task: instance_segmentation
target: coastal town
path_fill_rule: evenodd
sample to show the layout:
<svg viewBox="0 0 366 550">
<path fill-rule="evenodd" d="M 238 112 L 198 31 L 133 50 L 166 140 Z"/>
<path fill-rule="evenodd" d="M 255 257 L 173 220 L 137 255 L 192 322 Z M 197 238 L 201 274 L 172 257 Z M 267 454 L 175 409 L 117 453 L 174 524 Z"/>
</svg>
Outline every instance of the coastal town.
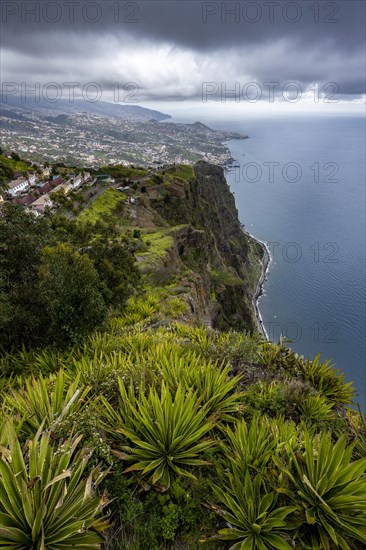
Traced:
<svg viewBox="0 0 366 550">
<path fill-rule="evenodd" d="M 52 174 L 51 167 L 35 163 L 30 166 L 30 171 L 25 173 L 21 172 L 14 174 L 17 176 L 4 184 L 5 190 L 0 196 L 0 203 L 9 202 L 24 208 L 26 211 L 31 212 L 37 216 L 42 215 L 47 211 L 54 209 L 58 203 L 58 199 L 60 195 L 65 197 L 73 191 L 79 190 L 86 185 L 91 186 L 97 181 L 97 177 L 92 177 L 89 172 L 82 172 L 79 174 L 69 174 L 65 177 L 58 174 Z M 4 156 L 11 159 L 11 153 Z"/>
<path fill-rule="evenodd" d="M 85 112 L 75 113 L 63 113 L 2 104 L 0 123 L 0 135 L 3 154 L 2 159 L 10 162 L 27 158 L 8 174 L 0 174 L 0 202 L 11 202 L 38 216 L 65 206 L 69 208 L 69 215 L 72 216 L 72 208 L 76 206 L 80 209 L 84 201 L 88 202 L 99 190 L 102 183 L 114 183 L 113 177 L 103 173 L 103 166 L 119 166 L 126 169 L 136 167 L 149 168 L 152 175 L 159 166 L 190 165 L 200 160 L 227 167 L 233 160 L 226 144 L 229 139 L 246 139 L 245 135 L 210 128 L 200 122 L 189 124 L 166 122 L 155 119 L 142 119 L 138 120 L 116 116 L 102 116 L 98 114 Z M 154 111 L 141 108 L 145 117 Z M 155 116 L 166 116 L 156 112 Z"/>
<path fill-rule="evenodd" d="M 134 208 L 139 204 L 141 196 L 154 196 L 166 186 L 170 185 L 172 179 L 178 178 L 179 181 L 191 175 L 192 167 L 184 165 L 166 164 L 147 168 L 133 166 L 113 165 L 101 167 L 97 170 L 88 170 L 82 167 L 67 167 L 63 164 L 35 163 L 25 159 L 21 159 L 17 152 L 4 150 L 0 145 L 0 207 L 6 203 L 18 206 L 27 213 L 33 214 L 37 217 L 47 214 L 60 213 L 70 219 L 74 219 L 98 198 L 103 200 L 102 196 L 108 189 L 120 196 L 116 202 L 122 200 Z M 108 203 L 108 192 L 105 196 Z M 11 178 L 5 175 L 13 174 Z"/>
<path fill-rule="evenodd" d="M 87 168 L 95 169 L 99 166 L 111 164 L 148 166 L 152 164 L 192 164 L 200 160 L 220 165 L 226 165 L 231 159 L 231 154 L 225 143 L 231 139 L 243 139 L 247 137 L 235 133 L 212 129 L 201 123 L 186 124 L 167 122 L 160 122 L 156 120 L 130 120 L 115 116 L 105 117 L 92 113 L 59 114 L 45 110 L 22 109 L 3 104 L 0 121 L 0 140 L 8 150 L 16 151 L 22 156 L 39 163 L 50 162 L 74 166 L 77 161 Z"/>
</svg>

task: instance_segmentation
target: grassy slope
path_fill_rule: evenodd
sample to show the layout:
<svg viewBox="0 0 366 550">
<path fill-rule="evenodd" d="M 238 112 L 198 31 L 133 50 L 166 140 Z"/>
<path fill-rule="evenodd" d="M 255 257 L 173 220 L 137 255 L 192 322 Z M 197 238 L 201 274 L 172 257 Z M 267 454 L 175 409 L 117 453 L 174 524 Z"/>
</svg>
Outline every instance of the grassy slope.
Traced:
<svg viewBox="0 0 366 550">
<path fill-rule="evenodd" d="M 6 166 L 11 169 L 15 172 L 31 172 L 35 170 L 29 166 L 29 165 L 22 161 L 18 161 L 13 159 L 10 159 L 2 155 L 0 155 L 0 163 L 2 163 Z"/>
<path fill-rule="evenodd" d="M 243 275 L 239 276 L 235 269 L 227 265 L 214 249 L 213 240 L 209 241 L 205 232 L 209 231 L 210 215 L 203 217 L 198 222 L 193 215 L 192 195 L 195 191 L 191 184 L 195 174 L 192 166 L 184 165 L 177 165 L 160 169 L 155 172 L 133 169 L 119 166 L 103 168 L 103 171 L 109 171 L 116 179 L 117 183 L 122 183 L 127 176 L 134 179 L 128 195 L 137 199 L 135 204 L 123 207 L 117 191 L 111 189 L 105 192 L 87 207 L 78 218 L 82 221 L 95 222 L 113 215 L 120 227 L 121 232 L 133 234 L 136 230 L 140 232 L 140 238 L 136 238 L 136 258 L 141 271 L 145 276 L 144 280 L 145 288 L 152 284 L 164 294 L 164 288 L 170 284 L 177 287 L 186 285 L 188 279 L 191 283 L 191 288 L 186 287 L 186 302 L 190 300 L 189 295 L 194 294 L 193 299 L 198 300 L 197 291 L 202 297 L 208 293 L 217 298 L 215 308 L 221 308 L 223 303 L 241 304 L 245 298 L 241 295 L 244 284 L 250 294 L 254 291 L 261 269 L 256 242 L 247 241 L 250 260 L 247 264 Z M 184 246 L 184 258 L 178 258 L 178 242 L 184 242 L 184 228 L 188 231 L 190 227 L 194 228 L 197 245 Z M 215 200 L 221 206 L 220 197 L 227 200 L 225 187 L 219 181 L 216 196 L 209 199 L 207 206 L 200 207 L 207 211 L 213 207 Z M 233 235 L 231 244 L 233 255 L 241 253 L 243 243 Z M 209 322 L 206 306 L 201 301 L 199 317 L 205 323 Z M 229 322 L 224 311 L 219 320 L 220 327 Z M 230 211 L 234 218 L 235 214 L 229 201 L 225 211 Z M 231 311 L 227 310 L 229 316 L 235 314 L 235 305 Z M 226 231 L 230 231 L 230 221 L 226 226 Z M 213 217 L 220 216 L 220 208 Z M 223 288 L 229 289 L 224 297 Z M 241 326 L 249 322 L 246 317 Z M 249 304 L 250 314 L 253 315 Z"/>
<path fill-rule="evenodd" d="M 225 524 L 208 506 L 213 502 L 218 503 L 212 489 L 214 484 L 228 485 L 228 464 L 222 449 L 223 441 L 230 449 L 227 428 L 244 419 L 250 425 L 257 414 L 264 429 L 271 422 L 271 439 L 277 459 L 261 470 L 258 465 L 266 454 L 256 444 L 257 436 L 252 443 L 254 456 L 251 470 L 253 477 L 260 469 L 267 487 L 289 488 L 289 479 L 278 470 L 280 459 L 290 465 L 286 445 L 295 443 L 302 460 L 304 431 L 313 434 L 330 431 L 335 442 L 342 433 L 350 441 L 360 441 L 353 459 L 362 447 L 362 430 L 357 427 L 357 416 L 346 408 L 352 397 L 352 391 L 329 365 L 314 361 L 309 363 L 283 346 L 264 342 L 259 334 L 239 333 L 222 333 L 180 322 L 186 313 L 187 303 L 182 297 L 190 291 L 190 277 L 175 274 L 165 283 L 155 282 L 153 275 L 166 260 L 174 242 L 174 234 L 184 229 L 184 225 L 169 228 L 158 226 L 154 229 L 141 228 L 141 236 L 136 238 L 137 256 L 145 273 L 144 287 L 140 295 L 131 297 L 124 312 L 111 320 L 105 331 L 91 335 L 82 346 L 67 352 L 48 350 L 37 353 L 21 353 L 0 359 L 0 399 L 24 386 L 24 378 L 32 374 L 37 381 L 43 373 L 49 393 L 54 386 L 53 376 L 61 367 L 66 372 L 66 388 L 79 376 L 79 388 L 89 387 L 88 399 L 80 403 L 80 412 L 60 421 L 54 436 L 57 444 L 72 433 L 83 433 L 83 444 L 94 450 L 93 461 L 114 465 L 103 487 L 110 496 L 114 525 L 108 534 L 108 550 L 182 549 L 195 550 L 203 547 L 197 540 L 213 534 Z M 209 464 L 190 468 L 198 481 L 178 476 L 169 491 L 161 493 L 139 485 L 134 474 L 124 472 L 129 464 L 112 454 L 110 434 L 105 431 L 105 413 L 101 395 L 118 411 L 122 404 L 117 400 L 119 379 L 137 398 L 142 388 L 147 396 L 149 388 L 161 389 L 162 380 L 175 392 L 177 383 L 187 384 L 187 370 L 190 365 L 195 373 L 221 369 L 224 364 L 228 369 L 227 380 L 238 374 L 240 378 L 228 397 L 238 392 L 238 399 L 228 421 L 219 406 L 213 417 L 215 424 L 210 434 L 218 445 L 202 454 Z M 123 230 L 132 232 L 136 225 L 128 227 L 124 195 L 112 188 L 105 190 L 78 218 L 91 223 L 114 216 L 123 219 Z M 211 275 L 227 285 L 237 285 L 241 281 L 228 270 L 217 269 Z M 191 178 L 189 167 L 179 168 L 167 172 L 163 186 L 178 177 Z M 209 378 L 197 389 L 200 400 L 210 388 Z M 205 545 L 208 549 L 223 550 L 229 547 L 219 541 Z M 302 517 L 304 506 L 300 505 L 297 520 Z M 121 438 L 121 445 L 132 445 L 128 440 Z M 281 495 L 282 503 L 288 504 L 290 500 Z M 36 414 L 29 413 L 26 417 L 33 418 Z M 300 550 L 305 547 L 297 544 L 296 549 Z M 251 251 L 253 261 L 258 257 Z"/>
<path fill-rule="evenodd" d="M 99 196 L 80 214 L 79 219 L 84 222 L 95 223 L 100 219 L 107 217 L 116 209 L 118 205 L 122 204 L 127 197 L 120 192 L 112 188 L 106 190 Z"/>
</svg>

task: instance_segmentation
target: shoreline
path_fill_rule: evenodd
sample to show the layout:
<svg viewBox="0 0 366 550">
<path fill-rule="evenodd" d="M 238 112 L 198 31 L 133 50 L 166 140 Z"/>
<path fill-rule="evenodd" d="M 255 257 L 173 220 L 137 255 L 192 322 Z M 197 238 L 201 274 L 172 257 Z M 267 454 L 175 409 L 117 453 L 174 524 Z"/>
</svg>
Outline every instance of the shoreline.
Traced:
<svg viewBox="0 0 366 550">
<path fill-rule="evenodd" d="M 263 286 L 267 278 L 267 275 L 272 258 L 266 243 L 260 240 L 246 230 L 244 224 L 242 224 L 242 232 L 261 245 L 263 252 L 263 256 L 261 260 L 261 273 L 257 283 L 255 291 L 252 299 L 252 303 L 257 324 L 257 328 L 260 333 L 262 333 L 266 340 L 269 341 L 269 337 L 264 325 L 263 319 L 259 307 L 259 300 L 263 293 Z M 223 166 L 224 172 L 229 171 L 231 165 L 238 161 L 232 156 Z M 228 149 L 232 153 L 228 145 L 231 140 L 223 143 Z M 245 136 L 245 138 L 249 138 L 249 136 Z"/>
<path fill-rule="evenodd" d="M 267 279 L 267 274 L 268 274 L 271 261 L 271 258 L 269 250 L 265 242 L 260 241 L 251 235 L 251 237 L 261 244 L 263 249 L 263 257 L 261 263 L 262 268 L 260 277 L 257 283 L 256 291 L 253 298 L 253 304 L 257 321 L 258 328 L 260 332 L 262 332 L 266 340 L 269 341 L 269 337 L 264 325 L 263 319 L 259 307 L 259 300 L 264 293 L 263 288 L 264 284 Z"/>
<path fill-rule="evenodd" d="M 245 235 L 249 236 L 252 239 L 261 245 L 263 252 L 263 256 L 261 260 L 261 271 L 252 300 L 253 307 L 257 323 L 258 332 L 262 333 L 266 340 L 269 341 L 269 337 L 264 325 L 263 319 L 259 307 L 259 300 L 263 293 L 263 286 L 266 280 L 270 265 L 271 261 L 271 255 L 269 250 L 265 242 L 260 240 L 250 233 L 243 227 L 242 229 Z"/>
</svg>

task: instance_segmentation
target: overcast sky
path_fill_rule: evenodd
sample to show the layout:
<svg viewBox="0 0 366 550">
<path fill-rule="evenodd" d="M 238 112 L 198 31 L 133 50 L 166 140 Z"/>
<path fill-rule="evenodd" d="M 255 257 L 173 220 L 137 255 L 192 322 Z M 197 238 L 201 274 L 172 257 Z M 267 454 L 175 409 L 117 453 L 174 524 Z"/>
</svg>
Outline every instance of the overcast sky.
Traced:
<svg viewBox="0 0 366 550">
<path fill-rule="evenodd" d="M 255 102 L 261 98 L 262 102 L 291 102 L 300 99 L 311 103 L 338 100 L 359 104 L 363 109 L 365 96 L 365 2 L 361 0 L 327 1 L 300 0 L 296 2 L 276 1 L 245 1 L 157 0 L 121 1 L 53 0 L 31 1 L 2 0 L 1 9 L 1 78 L 8 92 L 23 84 L 30 88 L 37 82 L 42 86 L 53 83 L 45 93 L 52 97 L 57 86 L 63 87 L 63 97 L 67 98 L 71 86 L 63 83 L 97 84 L 86 88 L 91 98 L 97 97 L 100 86 L 105 100 L 118 99 L 122 102 L 145 101 L 175 102 L 183 100 L 211 102 L 221 100 Z M 129 95 L 124 88 L 129 83 L 135 83 L 129 86 Z M 75 93 L 80 93 L 79 87 L 74 84 Z"/>
</svg>

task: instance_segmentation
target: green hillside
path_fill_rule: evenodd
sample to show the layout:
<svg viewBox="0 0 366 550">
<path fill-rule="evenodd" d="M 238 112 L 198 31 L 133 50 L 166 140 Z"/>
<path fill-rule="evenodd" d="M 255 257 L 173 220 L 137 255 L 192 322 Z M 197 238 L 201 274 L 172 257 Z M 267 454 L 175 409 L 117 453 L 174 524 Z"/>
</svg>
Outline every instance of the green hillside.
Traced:
<svg viewBox="0 0 366 550">
<path fill-rule="evenodd" d="M 0 184 L 4 183 L 10 179 L 14 178 L 15 174 L 20 173 L 32 172 L 33 170 L 30 165 L 21 160 L 10 159 L 3 155 L 0 155 Z"/>
<path fill-rule="evenodd" d="M 303 358 L 291 351 L 289 342 L 270 343 L 258 332 L 253 303 L 264 261 L 262 245 L 242 232 L 233 199 L 220 168 L 200 162 L 193 167 L 176 167 L 138 173 L 113 173 L 117 184 L 130 177 L 125 195 L 110 187 L 89 203 L 75 221 L 58 214 L 38 219 L 5 205 L 0 218 L 0 320 L 1 347 L 0 360 L 0 547 L 6 549 L 101 549 L 105 550 L 232 549 L 284 550 L 359 549 L 366 547 L 366 427 L 364 415 L 354 409 L 354 390 L 328 360 Z"/>
</svg>

